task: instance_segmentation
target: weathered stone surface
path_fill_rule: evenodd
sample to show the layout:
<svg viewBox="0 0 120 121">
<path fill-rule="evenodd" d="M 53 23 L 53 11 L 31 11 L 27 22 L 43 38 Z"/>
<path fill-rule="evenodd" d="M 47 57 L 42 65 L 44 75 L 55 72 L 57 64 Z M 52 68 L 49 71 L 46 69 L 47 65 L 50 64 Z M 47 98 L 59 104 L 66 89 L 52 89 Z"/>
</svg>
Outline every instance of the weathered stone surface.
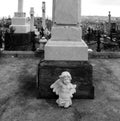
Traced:
<svg viewBox="0 0 120 121">
<path fill-rule="evenodd" d="M 11 36 L 12 38 L 11 37 L 11 42 L 9 46 L 10 46 L 9 50 L 15 50 L 13 51 L 18 50 L 16 51 L 20 50 L 22 51 L 29 50 L 31 48 L 30 45 L 31 47 L 31 42 L 30 33 L 22 33 L 20 34 L 16 33 Z M 28 48 L 29 46 L 29 49 Z"/>
<path fill-rule="evenodd" d="M 87 61 L 88 59 L 88 48 L 87 46 L 83 40 L 79 41 L 53 41 L 49 40 L 45 46 L 45 60 L 64 60 L 69 61 L 67 60 L 72 61 Z"/>
<path fill-rule="evenodd" d="M 13 17 L 12 20 L 12 24 L 15 25 L 26 25 L 27 21 L 28 22 L 26 18 L 27 17 Z"/>
<path fill-rule="evenodd" d="M 59 26 L 55 27 L 52 27 L 52 32 L 51 30 L 52 36 L 52 41 L 62 41 L 60 40 L 65 41 L 81 41 L 81 28 L 79 27 L 75 27 L 71 26 L 73 27 L 69 26 Z"/>
<path fill-rule="evenodd" d="M 78 24 L 80 21 L 80 17 L 81 15 L 80 16 L 81 12 L 80 14 L 81 7 L 80 9 L 81 5 L 80 0 L 54 0 L 53 7 L 53 21 L 57 24 Z"/>
<path fill-rule="evenodd" d="M 25 34 L 23 33 L 28 34 L 26 33 L 30 32 L 30 25 L 26 24 L 27 25 L 12 25 L 9 27 L 14 27 L 15 29 L 15 33 L 18 34 L 23 34 L 21 33 Z"/>
<path fill-rule="evenodd" d="M 23 12 L 23 0 L 18 0 L 18 12 Z"/>
<path fill-rule="evenodd" d="M 72 61 L 73 62 L 67 61 L 41 61 L 38 66 L 37 85 L 38 83 L 39 97 L 42 98 L 55 98 L 57 97 L 52 91 L 50 88 L 50 85 L 56 81 L 59 77 L 58 76 L 62 73 L 60 72 L 66 71 L 70 72 L 72 76 L 72 83 L 77 85 L 77 93 L 74 94 L 74 98 L 94 98 L 94 88 L 92 82 L 92 66 L 88 63 L 90 62 L 84 61 L 78 62 Z"/>
</svg>

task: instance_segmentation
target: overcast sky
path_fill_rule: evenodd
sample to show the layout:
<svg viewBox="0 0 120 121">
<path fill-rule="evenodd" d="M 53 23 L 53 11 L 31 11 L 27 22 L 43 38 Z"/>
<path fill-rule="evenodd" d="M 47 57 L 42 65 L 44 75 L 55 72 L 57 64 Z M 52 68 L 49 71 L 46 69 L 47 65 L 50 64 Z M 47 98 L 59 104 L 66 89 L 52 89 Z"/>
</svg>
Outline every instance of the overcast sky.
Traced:
<svg viewBox="0 0 120 121">
<path fill-rule="evenodd" d="M 111 11 L 112 16 L 116 16 L 120 17 L 120 0 L 82 0 L 82 9 L 81 7 L 82 11 L 82 15 L 99 15 L 106 16 L 108 15 L 108 11 Z M 42 5 L 42 1 L 45 1 L 46 3 L 46 17 L 51 18 L 52 14 L 52 0 L 24 0 L 24 13 L 25 11 L 28 17 L 29 15 L 30 7 L 34 7 L 35 11 L 35 16 L 42 16 L 42 9 L 41 11 Z M 8 17 L 9 14 L 12 18 L 13 16 L 15 11 L 16 12 L 17 12 L 18 2 L 18 0 L 0 0 L 0 17 L 4 16 Z"/>
</svg>

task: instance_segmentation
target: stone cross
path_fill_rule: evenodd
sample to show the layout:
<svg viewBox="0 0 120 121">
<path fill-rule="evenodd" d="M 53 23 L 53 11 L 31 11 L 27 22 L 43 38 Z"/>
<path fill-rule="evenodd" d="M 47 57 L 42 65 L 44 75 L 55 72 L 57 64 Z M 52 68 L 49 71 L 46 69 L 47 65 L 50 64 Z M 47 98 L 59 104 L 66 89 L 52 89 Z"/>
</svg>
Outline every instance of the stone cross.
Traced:
<svg viewBox="0 0 120 121">
<path fill-rule="evenodd" d="M 108 18 L 108 22 L 109 28 L 108 26 L 109 30 L 109 36 L 111 32 L 111 12 L 109 10 Z"/>
<path fill-rule="evenodd" d="M 23 10 L 23 0 L 18 0 L 18 12 L 21 12 L 22 14 Z"/>
</svg>

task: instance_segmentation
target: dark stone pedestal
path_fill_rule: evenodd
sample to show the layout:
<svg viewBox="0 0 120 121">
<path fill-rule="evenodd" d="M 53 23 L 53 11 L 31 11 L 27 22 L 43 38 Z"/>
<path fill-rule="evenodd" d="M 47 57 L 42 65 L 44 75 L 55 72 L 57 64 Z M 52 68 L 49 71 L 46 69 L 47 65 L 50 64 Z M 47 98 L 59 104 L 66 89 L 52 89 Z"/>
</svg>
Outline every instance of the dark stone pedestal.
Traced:
<svg viewBox="0 0 120 121">
<path fill-rule="evenodd" d="M 31 50 L 32 47 L 30 47 L 31 45 L 31 33 L 12 33 L 14 34 L 10 34 L 10 36 L 9 40 L 10 40 L 9 44 L 9 48 L 5 50 L 19 51 L 21 50 L 22 51 Z M 5 41 L 7 41 L 6 39 Z M 7 42 L 6 43 L 7 45 Z"/>
<path fill-rule="evenodd" d="M 74 98 L 79 99 L 93 99 L 94 97 L 94 89 L 92 81 L 92 75 L 93 69 L 92 71 L 92 66 L 89 62 L 85 61 L 66 61 L 43 61 L 45 60 L 41 61 L 40 62 L 38 66 L 37 84 L 38 90 L 38 98 L 48 98 L 53 99 L 58 97 L 52 91 L 52 89 L 50 89 L 50 85 L 56 81 L 61 73 L 61 72 L 66 71 L 70 72 L 70 73 L 72 77 L 72 83 L 77 85 L 77 89 L 75 95 L 74 93 Z"/>
</svg>

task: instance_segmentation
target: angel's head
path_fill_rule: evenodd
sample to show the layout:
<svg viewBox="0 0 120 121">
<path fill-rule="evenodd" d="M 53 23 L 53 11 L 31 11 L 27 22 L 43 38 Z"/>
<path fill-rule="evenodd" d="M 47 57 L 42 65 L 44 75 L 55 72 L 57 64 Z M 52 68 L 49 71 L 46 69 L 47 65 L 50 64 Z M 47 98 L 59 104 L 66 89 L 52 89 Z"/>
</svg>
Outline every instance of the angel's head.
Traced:
<svg viewBox="0 0 120 121">
<path fill-rule="evenodd" d="M 61 81 L 65 84 L 67 84 L 71 82 L 72 78 L 70 73 L 66 71 L 65 71 L 63 72 L 62 72 L 60 76 L 59 76 Z"/>
</svg>

